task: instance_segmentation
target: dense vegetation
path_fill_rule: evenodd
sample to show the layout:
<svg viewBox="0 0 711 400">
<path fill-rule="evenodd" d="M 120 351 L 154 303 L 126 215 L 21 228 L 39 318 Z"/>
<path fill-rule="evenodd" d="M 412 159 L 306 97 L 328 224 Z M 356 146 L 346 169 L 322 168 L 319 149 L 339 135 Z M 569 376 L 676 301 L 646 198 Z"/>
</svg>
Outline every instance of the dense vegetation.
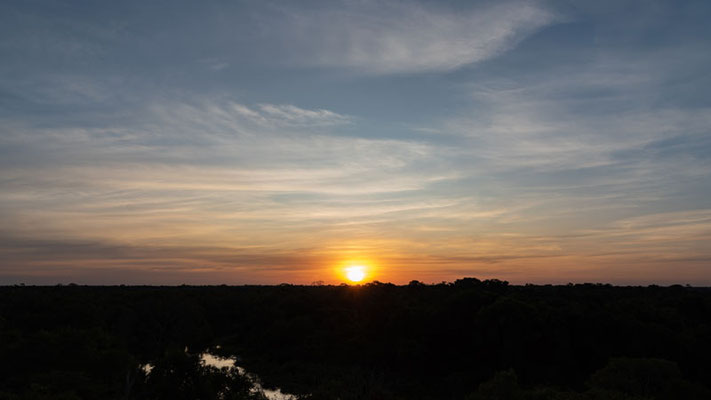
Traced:
<svg viewBox="0 0 711 400">
<path fill-rule="evenodd" d="M 614 287 L 609 285 L 513 286 L 501 281 L 468 279 L 428 286 L 417 282 L 402 286 L 374 283 L 358 287 L 340 286 L 87 287 L 81 286 L 29 287 L 0 287 L 0 399 L 237 399 L 260 398 L 260 394 L 251 392 L 248 380 L 234 369 L 220 371 L 201 363 L 197 354 L 209 348 L 227 355 L 239 355 L 239 364 L 260 376 L 265 384 L 316 399 L 710 399 L 711 391 L 711 289 L 684 287 Z M 148 362 L 155 367 L 148 375 L 141 366 Z"/>
</svg>

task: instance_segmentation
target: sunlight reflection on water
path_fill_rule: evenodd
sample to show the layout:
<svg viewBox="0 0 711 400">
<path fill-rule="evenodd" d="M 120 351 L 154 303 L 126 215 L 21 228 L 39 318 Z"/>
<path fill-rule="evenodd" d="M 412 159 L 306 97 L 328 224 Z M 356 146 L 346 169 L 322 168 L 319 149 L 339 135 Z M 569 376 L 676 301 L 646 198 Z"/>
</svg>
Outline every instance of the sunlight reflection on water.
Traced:
<svg viewBox="0 0 711 400">
<path fill-rule="evenodd" d="M 273 390 L 263 388 L 260 379 L 255 374 L 249 373 L 242 367 L 236 365 L 236 357 L 221 357 L 208 352 L 199 353 L 201 361 L 204 365 L 214 367 L 219 369 L 236 367 L 239 374 L 247 377 L 252 383 L 252 391 L 256 393 L 260 393 L 270 400 L 298 400 L 297 396 L 292 394 L 284 393 L 278 388 Z M 151 373 L 153 366 L 149 363 L 139 366 L 147 375 Z"/>
<path fill-rule="evenodd" d="M 297 396 L 281 392 L 281 389 L 277 388 L 273 390 L 263 388 L 259 379 L 255 374 L 248 373 L 245 369 L 237 365 L 236 367 L 240 375 L 246 376 L 251 380 L 253 385 L 252 390 L 255 392 L 261 392 L 268 400 L 297 400 Z M 203 352 L 201 355 L 201 360 L 205 365 L 219 368 L 228 367 L 226 368 L 234 367 L 236 362 L 236 357 L 223 357 L 217 356 L 208 352 Z"/>
</svg>

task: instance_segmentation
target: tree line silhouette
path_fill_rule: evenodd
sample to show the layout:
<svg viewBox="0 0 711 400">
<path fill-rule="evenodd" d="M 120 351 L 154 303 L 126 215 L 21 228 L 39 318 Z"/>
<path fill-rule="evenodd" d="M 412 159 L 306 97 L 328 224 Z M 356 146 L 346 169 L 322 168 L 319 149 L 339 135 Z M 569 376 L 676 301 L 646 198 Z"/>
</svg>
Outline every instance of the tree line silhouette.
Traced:
<svg viewBox="0 0 711 400">
<path fill-rule="evenodd" d="M 0 288 L 0 399 L 262 399 L 262 394 L 252 391 L 250 379 L 235 368 L 218 369 L 202 363 L 198 354 L 208 349 L 224 356 L 237 356 L 239 365 L 258 375 L 266 387 L 275 386 L 309 399 L 584 399 L 710 399 L 711 391 L 711 289 L 677 286 L 620 287 L 598 284 L 513 286 L 504 281 L 467 278 L 453 282 L 428 285 L 415 281 L 403 286 L 377 282 L 359 286 L 329 285 L 131 287 L 54 286 L 50 287 L 8 286 Z M 148 374 L 144 365 L 153 366 Z"/>
</svg>

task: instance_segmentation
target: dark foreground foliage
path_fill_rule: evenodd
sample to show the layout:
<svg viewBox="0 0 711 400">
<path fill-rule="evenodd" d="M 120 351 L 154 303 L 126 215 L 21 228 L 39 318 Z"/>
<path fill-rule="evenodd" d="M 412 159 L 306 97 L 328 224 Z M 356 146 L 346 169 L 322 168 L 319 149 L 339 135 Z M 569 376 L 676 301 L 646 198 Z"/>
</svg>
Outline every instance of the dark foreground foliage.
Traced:
<svg viewBox="0 0 711 400">
<path fill-rule="evenodd" d="M 200 363 L 199 352 L 218 346 L 224 355 L 239 355 L 239 364 L 259 375 L 266 386 L 272 385 L 311 399 L 705 399 L 711 399 L 711 289 L 683 287 L 615 287 L 607 285 L 513 286 L 498 280 L 480 281 L 469 277 L 450 284 L 424 285 L 415 281 L 405 286 L 377 283 L 360 286 L 132 287 L 0 287 L 0 399 L 239 399 L 262 398 L 250 390 L 251 382 L 233 368 L 221 370 Z M 149 375 L 140 367 L 148 362 L 155 366 Z"/>
</svg>

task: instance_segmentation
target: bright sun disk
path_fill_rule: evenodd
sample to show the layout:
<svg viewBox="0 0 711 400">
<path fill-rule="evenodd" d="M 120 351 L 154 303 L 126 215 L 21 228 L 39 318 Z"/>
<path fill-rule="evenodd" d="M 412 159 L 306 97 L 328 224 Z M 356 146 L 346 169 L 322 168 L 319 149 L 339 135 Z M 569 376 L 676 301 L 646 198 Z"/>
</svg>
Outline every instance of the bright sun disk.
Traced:
<svg viewBox="0 0 711 400">
<path fill-rule="evenodd" d="M 353 267 L 346 268 L 346 275 L 349 280 L 353 282 L 358 282 L 362 281 L 365 277 L 365 268 L 362 266 L 351 266 Z"/>
</svg>

